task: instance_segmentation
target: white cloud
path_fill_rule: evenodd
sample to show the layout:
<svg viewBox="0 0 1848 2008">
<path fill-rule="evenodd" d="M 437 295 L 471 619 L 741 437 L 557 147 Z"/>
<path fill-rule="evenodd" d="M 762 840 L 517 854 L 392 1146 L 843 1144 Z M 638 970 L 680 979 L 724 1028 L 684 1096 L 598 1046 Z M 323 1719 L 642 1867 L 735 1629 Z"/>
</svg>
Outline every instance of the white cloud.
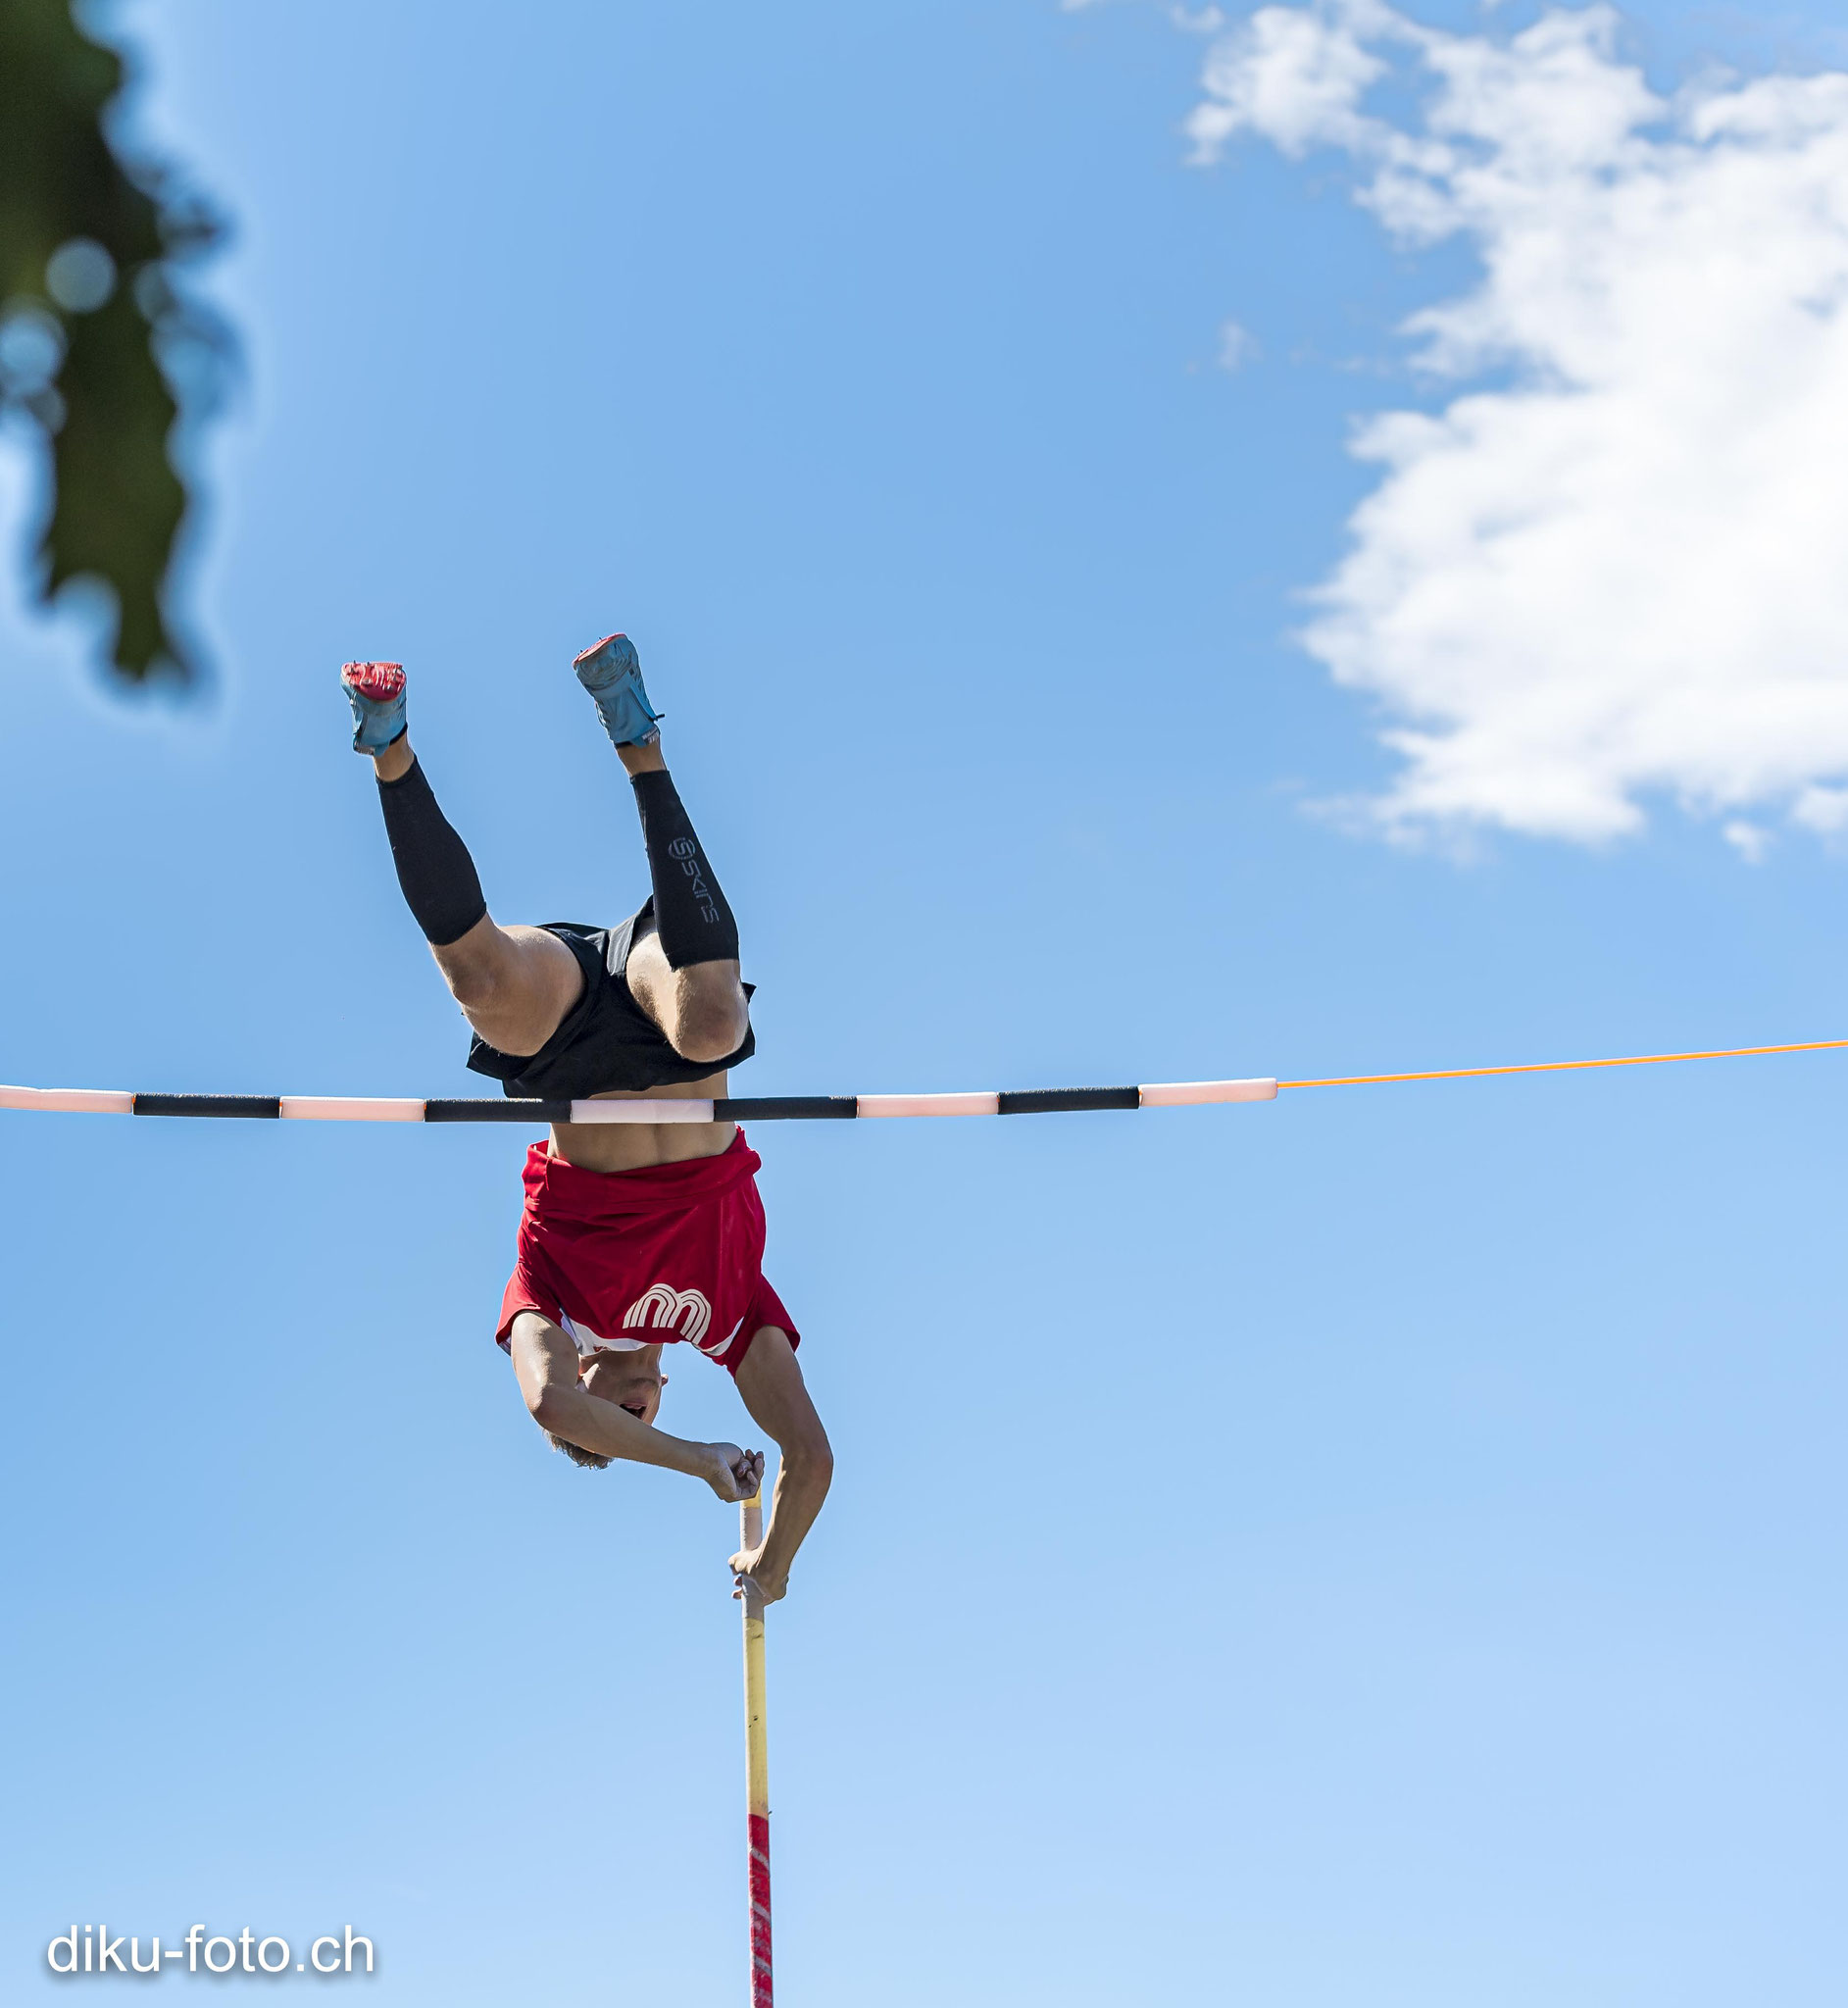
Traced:
<svg viewBox="0 0 1848 2008">
<path fill-rule="evenodd" d="M 1217 360 L 1220 367 L 1229 372 L 1235 372 L 1260 356 L 1260 346 L 1256 338 L 1236 320 L 1228 320 L 1221 325 Z"/>
<path fill-rule="evenodd" d="M 1482 261 L 1479 280 L 1413 317 L 1421 366 L 1458 386 L 1439 413 L 1394 412 L 1363 425 L 1353 449 L 1383 474 L 1351 522 L 1351 552 L 1319 589 L 1304 642 L 1341 683 L 1379 701 L 1400 771 L 1366 815 L 1393 834 L 1483 824 L 1589 842 L 1638 829 L 1651 793 L 1721 819 L 1744 856 L 1762 855 L 1767 833 L 1738 811 L 1783 814 L 1816 832 L 1848 828 L 1848 74 L 1723 80 L 1664 102 L 1618 54 L 1619 19 L 1608 7 L 1552 13 L 1513 39 L 1438 33 L 1370 0 L 1266 7 L 1212 48 L 1190 132 L 1202 160 L 1252 133 L 1294 155 L 1333 145 L 1362 164 L 1358 197 L 1402 243 L 1467 239 Z M 1388 76 L 1415 86 L 1397 123 L 1369 111 L 1369 92 Z"/>
<path fill-rule="evenodd" d="M 1376 10 L 1350 6 L 1337 15 L 1272 6 L 1259 12 L 1210 53 L 1202 81 L 1209 96 L 1186 123 L 1200 161 L 1214 159 L 1229 137 L 1243 128 L 1259 131 L 1295 156 L 1316 144 L 1358 144 L 1368 124 L 1357 111 L 1362 93 L 1387 72 L 1386 63 L 1364 47 L 1359 32 Z"/>
<path fill-rule="evenodd" d="M 1723 825 L 1722 835 L 1736 848 L 1745 862 L 1756 865 L 1763 862 L 1773 840 L 1772 834 L 1761 827 L 1742 820 L 1733 820 Z"/>
<path fill-rule="evenodd" d="M 1193 12 L 1183 4 L 1174 4 L 1167 9 L 1172 23 L 1186 31 L 1197 33 L 1218 33 L 1225 25 L 1225 17 L 1216 4 L 1208 4 Z M 1085 11 L 1106 4 L 1109 0 L 1060 0 L 1061 11 L 1071 13 Z"/>
<path fill-rule="evenodd" d="M 1837 787 L 1810 786 L 1799 794 L 1790 811 L 1793 821 L 1821 834 L 1833 836 L 1848 828 L 1848 789 Z"/>
</svg>

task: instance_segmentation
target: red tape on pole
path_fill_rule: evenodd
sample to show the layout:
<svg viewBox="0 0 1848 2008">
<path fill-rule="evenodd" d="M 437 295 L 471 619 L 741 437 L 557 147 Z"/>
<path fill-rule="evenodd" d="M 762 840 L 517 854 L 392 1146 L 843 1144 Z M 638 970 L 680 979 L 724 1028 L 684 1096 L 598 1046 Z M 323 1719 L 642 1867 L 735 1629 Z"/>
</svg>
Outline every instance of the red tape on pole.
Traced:
<svg viewBox="0 0 1848 2008">
<path fill-rule="evenodd" d="M 752 1983 L 751 2008 L 773 2008 L 772 1926 L 768 1815 L 751 1814 L 748 1821 L 749 1849 L 750 1944 Z"/>
</svg>

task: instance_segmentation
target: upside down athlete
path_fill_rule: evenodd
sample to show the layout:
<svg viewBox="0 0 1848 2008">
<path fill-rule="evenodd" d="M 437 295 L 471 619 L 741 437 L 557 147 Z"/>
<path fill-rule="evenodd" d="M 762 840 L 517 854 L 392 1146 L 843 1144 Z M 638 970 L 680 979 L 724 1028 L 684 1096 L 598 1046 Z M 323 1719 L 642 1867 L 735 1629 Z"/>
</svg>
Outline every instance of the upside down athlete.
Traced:
<svg viewBox="0 0 1848 2008">
<path fill-rule="evenodd" d="M 800 1334 L 762 1272 L 766 1221 L 753 1177 L 761 1162 L 734 1124 L 560 1124 L 528 1152 L 516 1267 L 504 1294 L 496 1339 L 510 1353 L 525 1406 L 559 1450 L 591 1469 L 624 1458 L 702 1478 L 724 1501 L 753 1494 L 765 1458 L 734 1444 L 682 1441 L 654 1427 L 664 1386 L 663 1346 L 687 1343 L 730 1372 L 746 1410 L 782 1452 L 772 1511 L 762 1545 L 732 1557 L 733 1573 L 774 1602 L 829 1488 L 832 1456 L 795 1357 Z M 668 772 L 632 643 L 617 633 L 577 656 L 574 664 L 635 790 L 654 893 L 637 914 L 611 929 L 567 923 L 500 928 L 490 917 L 470 853 L 443 815 L 408 741 L 404 670 L 395 663 L 348 663 L 341 675 L 355 717 L 354 750 L 372 754 L 396 872 L 407 902 L 474 1035 L 468 1066 L 501 1080 L 509 1096 L 562 1099 L 726 1096 L 726 1070 L 755 1051 L 735 923 Z"/>
</svg>

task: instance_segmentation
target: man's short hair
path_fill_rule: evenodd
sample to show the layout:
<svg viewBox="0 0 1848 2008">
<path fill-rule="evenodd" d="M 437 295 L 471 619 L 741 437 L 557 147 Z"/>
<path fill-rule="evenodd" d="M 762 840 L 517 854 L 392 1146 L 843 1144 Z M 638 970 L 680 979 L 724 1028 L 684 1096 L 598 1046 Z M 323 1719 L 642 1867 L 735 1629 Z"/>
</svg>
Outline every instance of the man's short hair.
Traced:
<svg viewBox="0 0 1848 2008">
<path fill-rule="evenodd" d="M 599 1470 L 608 1468 L 614 1460 L 609 1457 L 588 1451 L 550 1432 L 546 1432 L 551 1446 L 582 1469 Z"/>
</svg>

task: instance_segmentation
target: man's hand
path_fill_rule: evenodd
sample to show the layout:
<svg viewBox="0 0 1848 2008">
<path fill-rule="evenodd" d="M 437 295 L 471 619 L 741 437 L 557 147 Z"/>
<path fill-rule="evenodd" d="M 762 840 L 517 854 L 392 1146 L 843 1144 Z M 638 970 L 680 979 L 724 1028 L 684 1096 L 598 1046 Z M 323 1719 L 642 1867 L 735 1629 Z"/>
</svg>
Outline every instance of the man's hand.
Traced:
<svg viewBox="0 0 1848 2008">
<path fill-rule="evenodd" d="M 729 1564 L 734 1576 L 733 1599 L 741 1598 L 749 1591 L 755 1593 L 765 1605 L 783 1599 L 787 1588 L 787 1575 L 774 1577 L 763 1574 L 762 1561 L 765 1550 L 764 1543 L 754 1548 L 743 1550 L 731 1557 Z"/>
<path fill-rule="evenodd" d="M 735 1503 L 754 1496 L 760 1488 L 765 1467 L 765 1453 L 741 1450 L 735 1443 L 716 1442 L 703 1446 L 710 1464 L 699 1472 L 722 1501 Z"/>
</svg>

